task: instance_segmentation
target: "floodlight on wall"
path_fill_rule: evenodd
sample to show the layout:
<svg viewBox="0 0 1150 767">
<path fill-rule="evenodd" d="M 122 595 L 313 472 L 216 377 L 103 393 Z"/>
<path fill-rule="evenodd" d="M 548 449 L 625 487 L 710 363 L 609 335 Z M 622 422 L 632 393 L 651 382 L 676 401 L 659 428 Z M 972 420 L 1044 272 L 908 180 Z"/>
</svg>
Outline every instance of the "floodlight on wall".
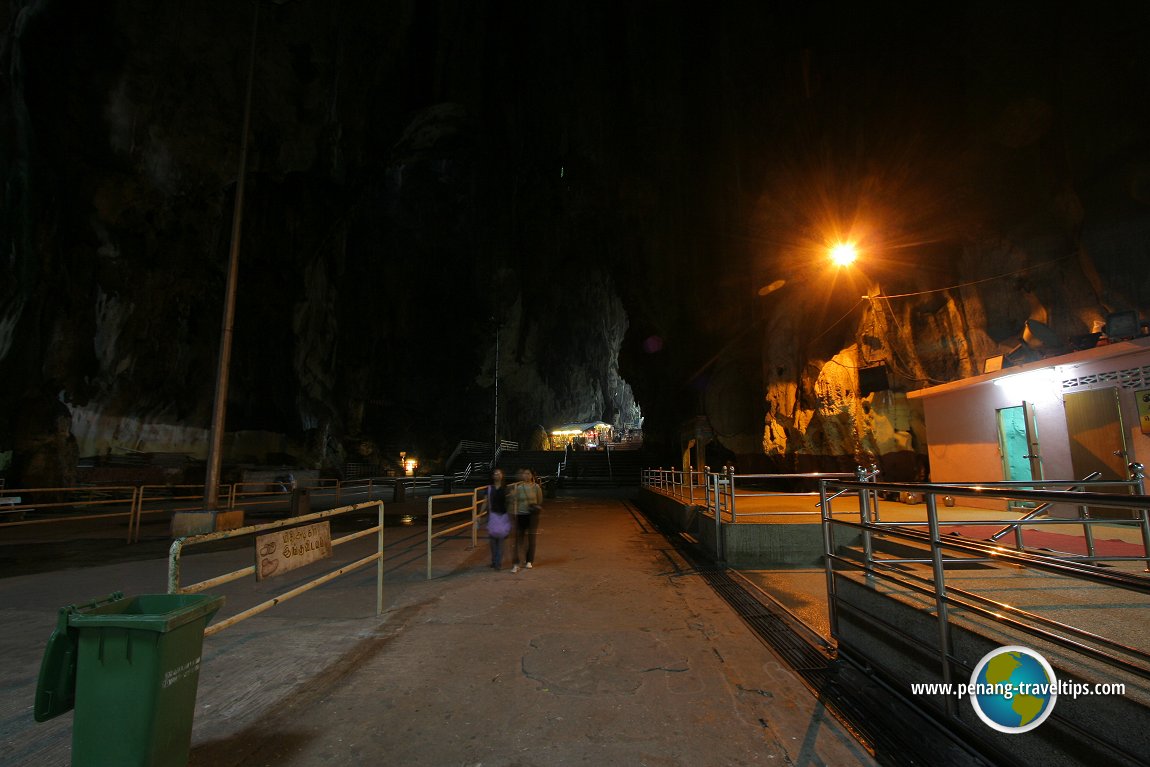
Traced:
<svg viewBox="0 0 1150 767">
<path fill-rule="evenodd" d="M 1046 324 L 1036 320 L 1030 319 L 1025 322 L 1022 337 L 1025 344 L 1032 349 L 1045 349 L 1056 348 L 1062 345 L 1061 338 Z"/>
<path fill-rule="evenodd" d="M 1110 341 L 1114 341 L 1132 338 L 1139 334 L 1139 326 L 1138 313 L 1134 310 L 1112 313 L 1107 316 L 1105 331 Z"/>
</svg>

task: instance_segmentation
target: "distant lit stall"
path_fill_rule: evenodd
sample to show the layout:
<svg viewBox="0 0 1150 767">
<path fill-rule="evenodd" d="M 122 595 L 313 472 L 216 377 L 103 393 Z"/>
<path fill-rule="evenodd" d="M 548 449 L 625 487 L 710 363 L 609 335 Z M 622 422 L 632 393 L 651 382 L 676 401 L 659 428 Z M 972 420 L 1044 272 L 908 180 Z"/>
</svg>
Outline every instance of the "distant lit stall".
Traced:
<svg viewBox="0 0 1150 767">
<path fill-rule="evenodd" d="M 611 443 L 614 438 L 614 431 L 612 425 L 601 421 L 581 423 L 570 423 L 553 429 L 550 434 L 551 449 L 557 450 L 566 448 L 570 446 L 574 449 L 585 449 L 592 450 Z"/>
</svg>

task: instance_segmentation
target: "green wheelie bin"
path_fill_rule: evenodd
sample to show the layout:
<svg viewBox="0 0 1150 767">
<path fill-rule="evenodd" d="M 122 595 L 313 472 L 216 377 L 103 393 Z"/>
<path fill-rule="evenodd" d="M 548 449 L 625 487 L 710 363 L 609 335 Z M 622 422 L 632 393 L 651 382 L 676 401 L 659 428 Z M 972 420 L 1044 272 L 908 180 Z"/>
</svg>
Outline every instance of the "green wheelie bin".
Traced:
<svg viewBox="0 0 1150 767">
<path fill-rule="evenodd" d="M 73 708 L 72 767 L 184 767 L 188 762 L 204 631 L 209 621 L 222 605 L 223 597 L 199 594 L 157 594 L 126 598 L 118 591 L 106 599 L 62 608 L 42 661 L 34 709 L 35 721 L 45 721 Z"/>
</svg>

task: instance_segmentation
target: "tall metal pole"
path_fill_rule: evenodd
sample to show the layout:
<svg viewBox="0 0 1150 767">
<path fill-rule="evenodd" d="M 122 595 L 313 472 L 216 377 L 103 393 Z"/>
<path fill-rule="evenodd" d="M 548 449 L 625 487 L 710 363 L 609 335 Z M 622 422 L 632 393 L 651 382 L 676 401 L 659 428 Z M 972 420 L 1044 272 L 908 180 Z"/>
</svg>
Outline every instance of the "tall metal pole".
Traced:
<svg viewBox="0 0 1150 767">
<path fill-rule="evenodd" d="M 494 463 L 498 455 L 499 445 L 499 371 L 501 323 L 498 323 L 496 329 L 495 349 L 494 400 L 494 409 L 493 458 L 492 469 L 495 469 Z"/>
<path fill-rule="evenodd" d="M 205 481 L 204 506 L 208 509 L 218 509 L 224 431 L 234 322 L 240 244 L 251 114 L 252 97 L 260 0 L 255 0 L 249 61 L 233 218 L 226 289 L 220 339 L 212 423 Z"/>
</svg>

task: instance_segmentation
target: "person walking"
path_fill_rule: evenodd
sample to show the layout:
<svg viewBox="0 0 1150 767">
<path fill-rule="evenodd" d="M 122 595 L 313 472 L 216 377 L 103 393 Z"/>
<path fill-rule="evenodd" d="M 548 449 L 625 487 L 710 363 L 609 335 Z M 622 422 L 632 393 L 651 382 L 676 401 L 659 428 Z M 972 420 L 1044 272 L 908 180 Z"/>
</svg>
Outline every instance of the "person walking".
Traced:
<svg viewBox="0 0 1150 767">
<path fill-rule="evenodd" d="M 542 505 L 542 490 L 535 480 L 534 471 L 524 468 L 519 470 L 519 481 L 514 486 L 513 497 L 516 525 L 513 573 L 520 571 L 520 561 L 524 562 L 524 568 L 532 569 L 536 545 L 536 537 Z M 520 559 L 521 548 L 524 552 L 525 559 Z"/>
<path fill-rule="evenodd" d="M 491 566 L 495 571 L 501 570 L 504 542 L 512 530 L 512 523 L 508 511 L 508 489 L 505 484 L 503 471 L 497 468 L 492 471 L 491 482 L 487 488 L 486 496 L 487 500 L 487 528 L 491 553 Z"/>
</svg>

